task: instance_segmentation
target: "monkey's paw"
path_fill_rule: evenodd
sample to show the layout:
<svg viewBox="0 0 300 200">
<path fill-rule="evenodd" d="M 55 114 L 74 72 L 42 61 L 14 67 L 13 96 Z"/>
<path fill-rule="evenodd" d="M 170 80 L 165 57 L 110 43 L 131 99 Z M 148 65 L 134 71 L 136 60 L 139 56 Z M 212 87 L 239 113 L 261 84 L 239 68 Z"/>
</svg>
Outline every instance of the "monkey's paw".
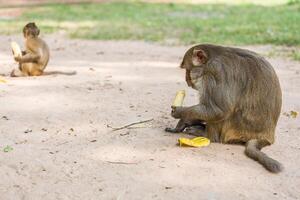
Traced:
<svg viewBox="0 0 300 200">
<path fill-rule="evenodd" d="M 179 131 L 178 131 L 174 128 L 170 128 L 169 127 L 165 128 L 166 133 L 167 132 L 174 133 L 179 133 Z"/>
<path fill-rule="evenodd" d="M 14 60 L 18 62 L 20 62 L 21 58 L 21 56 L 14 56 Z"/>
</svg>

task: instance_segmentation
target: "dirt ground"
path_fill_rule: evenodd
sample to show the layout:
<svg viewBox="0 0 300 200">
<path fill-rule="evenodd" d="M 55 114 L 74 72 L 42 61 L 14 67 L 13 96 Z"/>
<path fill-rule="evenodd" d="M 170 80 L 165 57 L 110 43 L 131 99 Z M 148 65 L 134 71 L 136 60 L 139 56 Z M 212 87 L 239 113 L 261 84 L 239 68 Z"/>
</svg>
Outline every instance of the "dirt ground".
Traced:
<svg viewBox="0 0 300 200">
<path fill-rule="evenodd" d="M 58 35 L 50 35 L 45 38 L 51 48 L 52 57 L 46 71 L 58 71 L 69 72 L 76 69 L 77 74 L 72 76 L 58 75 L 24 78 L 14 78 L 4 77 L 8 82 L 0 84 L 0 200 L 37 200 L 70 199 L 74 200 L 105 199 L 127 200 L 154 199 L 187 199 L 191 200 L 214 199 L 300 199 L 300 193 L 300 117 L 294 118 L 286 116 L 284 112 L 300 111 L 300 63 L 279 57 L 268 59 L 274 66 L 279 76 L 283 92 L 283 107 L 277 130 L 277 140 L 275 144 L 264 149 L 267 154 L 283 163 L 286 168 L 282 173 L 275 175 L 268 172 L 262 166 L 245 156 L 243 146 L 214 144 L 204 148 L 181 148 L 176 145 L 178 138 L 185 135 L 174 135 L 163 132 L 165 127 L 175 125 L 176 121 L 170 117 L 170 105 L 177 90 L 186 88 L 187 94 L 185 105 L 191 105 L 197 103 L 197 93 L 185 85 L 184 72 L 178 68 L 182 55 L 188 47 L 170 47 L 142 42 L 129 42 L 70 40 Z M 10 39 L 22 43 L 22 37 L 18 36 L 0 36 L 0 74 L 8 74 L 16 64 L 13 60 L 9 46 Z M 118 127 L 137 121 L 155 119 L 141 126 L 113 132 L 108 126 Z M 271 46 L 257 46 L 248 48 L 263 53 L 270 52 Z M 7 145 L 13 148 L 9 153 L 2 151 Z"/>
</svg>

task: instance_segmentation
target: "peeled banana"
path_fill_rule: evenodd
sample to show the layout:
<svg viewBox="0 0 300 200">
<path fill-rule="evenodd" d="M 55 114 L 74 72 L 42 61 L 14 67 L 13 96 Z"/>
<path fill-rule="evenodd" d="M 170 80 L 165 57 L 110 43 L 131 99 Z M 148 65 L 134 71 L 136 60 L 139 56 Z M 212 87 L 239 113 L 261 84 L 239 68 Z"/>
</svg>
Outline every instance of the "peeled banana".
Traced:
<svg viewBox="0 0 300 200">
<path fill-rule="evenodd" d="M 12 43 L 11 41 L 11 47 L 15 58 L 16 57 L 21 57 L 22 55 L 22 53 L 20 47 L 17 43 L 13 41 Z"/>
<path fill-rule="evenodd" d="M 181 106 L 183 105 L 183 101 L 185 97 L 185 90 L 181 90 L 177 92 L 174 100 L 172 106 L 175 107 Z"/>
</svg>

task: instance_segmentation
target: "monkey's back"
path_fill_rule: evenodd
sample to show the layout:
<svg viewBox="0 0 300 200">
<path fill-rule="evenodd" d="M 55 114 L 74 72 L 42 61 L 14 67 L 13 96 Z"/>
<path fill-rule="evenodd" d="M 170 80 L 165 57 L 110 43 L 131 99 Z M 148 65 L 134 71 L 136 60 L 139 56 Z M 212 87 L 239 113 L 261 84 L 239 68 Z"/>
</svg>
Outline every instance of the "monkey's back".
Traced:
<svg viewBox="0 0 300 200">
<path fill-rule="evenodd" d="M 40 38 L 28 38 L 26 42 L 26 50 L 29 51 L 36 53 L 41 56 L 38 62 L 39 68 L 40 70 L 44 70 L 47 65 L 49 61 L 50 55 L 50 51 L 48 46 L 46 42 Z"/>
<path fill-rule="evenodd" d="M 41 45 L 42 56 L 40 61 L 41 65 L 41 68 L 44 69 L 47 65 L 49 61 L 50 56 L 50 52 L 49 48 L 47 44 L 43 39 L 39 38 L 38 37 L 39 42 Z"/>
<path fill-rule="evenodd" d="M 275 71 L 269 62 L 259 55 L 254 52 L 242 49 L 234 48 L 225 48 L 221 56 L 226 58 L 224 59 L 229 62 L 224 64 L 229 66 L 232 69 L 224 75 L 229 88 L 233 91 L 232 93 L 235 97 L 235 101 L 233 111 L 229 118 L 230 126 L 237 131 L 244 134 L 244 142 L 254 138 L 261 138 L 265 139 L 270 143 L 274 143 L 274 138 L 275 128 L 280 114 L 282 102 L 282 96 L 279 81 Z"/>
</svg>

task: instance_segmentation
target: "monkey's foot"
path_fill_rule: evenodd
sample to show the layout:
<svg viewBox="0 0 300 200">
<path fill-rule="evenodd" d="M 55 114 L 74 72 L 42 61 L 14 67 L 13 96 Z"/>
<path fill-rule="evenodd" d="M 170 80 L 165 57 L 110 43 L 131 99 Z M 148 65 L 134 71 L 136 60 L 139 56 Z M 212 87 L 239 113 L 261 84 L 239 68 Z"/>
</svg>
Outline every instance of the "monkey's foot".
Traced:
<svg viewBox="0 0 300 200">
<path fill-rule="evenodd" d="M 16 69 L 12 70 L 12 71 L 10 75 L 12 77 L 18 77 L 23 76 L 23 74 L 20 70 Z"/>
<path fill-rule="evenodd" d="M 174 133 L 179 133 L 179 131 L 178 131 L 174 128 L 165 128 L 166 133 L 167 132 Z"/>
<path fill-rule="evenodd" d="M 203 137 L 207 137 L 207 135 L 205 129 L 205 125 L 204 127 L 202 126 L 194 126 L 190 127 L 187 127 L 184 132 L 185 133 L 191 135 Z"/>
</svg>

